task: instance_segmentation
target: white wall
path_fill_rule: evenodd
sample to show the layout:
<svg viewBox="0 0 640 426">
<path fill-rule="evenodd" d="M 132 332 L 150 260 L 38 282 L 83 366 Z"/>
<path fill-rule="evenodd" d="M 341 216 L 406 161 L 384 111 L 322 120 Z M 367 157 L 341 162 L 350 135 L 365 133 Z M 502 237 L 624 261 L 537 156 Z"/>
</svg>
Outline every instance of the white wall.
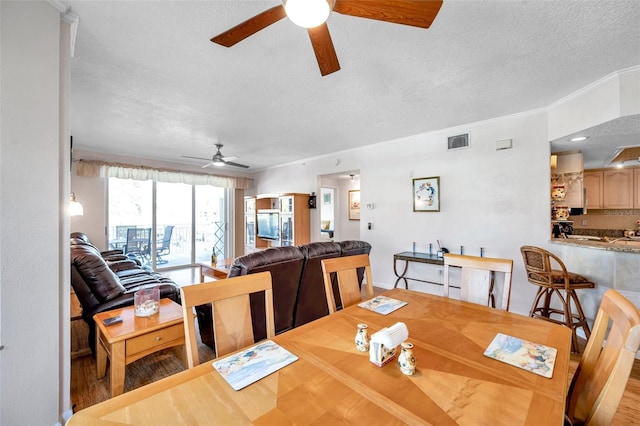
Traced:
<svg viewBox="0 0 640 426">
<path fill-rule="evenodd" d="M 79 202 L 83 205 L 84 212 L 83 216 L 74 216 L 70 218 L 70 232 L 83 232 L 88 235 L 89 239 L 101 250 L 106 250 L 108 246 L 105 233 L 106 219 L 106 178 L 98 177 L 87 177 L 77 176 L 74 171 L 72 178 L 71 190 L 76 194 Z"/>
<path fill-rule="evenodd" d="M 507 117 L 388 142 L 336 154 L 297 165 L 274 168 L 254 175 L 258 193 L 281 191 L 319 192 L 319 188 L 309 187 L 308 182 L 316 182 L 316 176 L 332 173 L 339 169 L 360 169 L 361 204 L 374 203 L 374 210 L 362 209 L 359 225 L 360 238 L 372 244 L 371 261 L 375 284 L 381 287 L 392 288 L 396 278 L 393 269 L 393 254 L 411 249 L 413 240 L 417 243 L 417 250 L 427 252 L 428 243 L 436 244 L 438 239 L 453 252 L 459 252 L 459 245 L 464 245 L 466 254 L 479 254 L 479 247 L 485 247 L 485 256 L 510 258 L 514 260 L 514 273 L 511 311 L 528 313 L 536 288 L 527 282 L 519 249 L 521 245 L 529 244 L 546 247 L 549 236 L 549 152 L 546 113 L 541 111 Z M 441 212 L 414 213 L 412 203 L 412 178 L 439 176 L 441 189 Z M 471 148 L 446 152 L 447 136 L 463 133 L 471 132 Z M 434 281 L 441 281 L 436 267 L 410 264 L 410 276 L 431 275 Z M 441 293 L 441 287 L 409 282 L 413 289 Z M 513 139 L 513 149 L 496 151 L 495 141 Z M 366 228 L 368 222 L 372 222 L 372 231 Z"/>
<path fill-rule="evenodd" d="M 15 2 L 1 1 L 0 5 L 1 57 L 0 185 L 0 316 L 3 349 L 0 353 L 0 425 L 53 425 L 59 421 L 62 372 L 61 349 L 61 290 L 64 285 L 59 282 L 61 275 L 59 225 L 64 222 L 61 206 L 68 197 L 60 187 L 62 168 L 59 121 L 60 13 L 47 2 Z"/>
</svg>

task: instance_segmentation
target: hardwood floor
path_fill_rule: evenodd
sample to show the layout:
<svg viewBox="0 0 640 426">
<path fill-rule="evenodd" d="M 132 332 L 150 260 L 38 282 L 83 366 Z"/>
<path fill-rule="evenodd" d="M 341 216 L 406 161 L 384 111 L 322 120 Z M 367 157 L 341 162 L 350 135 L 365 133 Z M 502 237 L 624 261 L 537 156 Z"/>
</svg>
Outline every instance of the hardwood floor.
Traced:
<svg viewBox="0 0 640 426">
<path fill-rule="evenodd" d="M 75 412 L 110 398 L 109 374 L 100 379 L 96 379 L 96 361 L 91 355 L 76 358 L 71 360 L 71 402 Z M 184 370 L 181 348 L 172 348 L 148 356 L 132 363 L 126 367 L 124 391 L 129 391 L 177 373 Z M 617 426 L 640 425 L 640 360 L 636 360 L 623 396 L 612 425 Z M 197 267 L 193 271 L 185 270 L 168 273 L 175 281 L 181 284 L 199 281 Z M 202 362 L 211 361 L 214 357 L 213 351 L 205 345 L 199 344 L 199 354 Z M 571 376 L 577 367 L 580 355 L 571 353 L 570 374 Z M 384 289 L 374 288 L 376 295 Z"/>
</svg>

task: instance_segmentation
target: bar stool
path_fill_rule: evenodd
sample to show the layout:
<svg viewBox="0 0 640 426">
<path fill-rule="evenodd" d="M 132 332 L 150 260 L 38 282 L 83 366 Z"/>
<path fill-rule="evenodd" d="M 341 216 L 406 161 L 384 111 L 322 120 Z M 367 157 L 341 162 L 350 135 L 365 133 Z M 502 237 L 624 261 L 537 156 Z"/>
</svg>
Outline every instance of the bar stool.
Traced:
<svg viewBox="0 0 640 426">
<path fill-rule="evenodd" d="M 572 331 L 572 352 L 579 352 L 578 340 L 576 330 L 582 328 L 588 340 L 591 333 L 576 292 L 577 289 L 594 288 L 595 284 L 585 277 L 568 271 L 562 261 L 554 254 L 544 249 L 532 246 L 522 246 L 521 250 L 529 282 L 539 287 L 530 312 L 530 317 L 546 320 L 569 327 Z M 559 308 L 551 307 L 551 300 L 555 294 L 558 298 L 563 307 Z M 552 269 L 552 261 L 558 265 L 560 269 Z M 552 318 L 552 315 L 560 315 L 562 319 Z"/>
</svg>

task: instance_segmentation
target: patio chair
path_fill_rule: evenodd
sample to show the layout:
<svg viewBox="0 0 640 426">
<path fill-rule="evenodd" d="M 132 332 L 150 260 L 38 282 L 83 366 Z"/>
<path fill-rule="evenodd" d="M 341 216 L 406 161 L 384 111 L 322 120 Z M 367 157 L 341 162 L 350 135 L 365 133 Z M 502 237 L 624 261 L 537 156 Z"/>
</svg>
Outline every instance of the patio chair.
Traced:
<svg viewBox="0 0 640 426">
<path fill-rule="evenodd" d="M 156 264 L 165 264 L 169 262 L 161 257 L 170 254 L 170 249 L 172 234 L 174 226 L 170 225 L 165 227 L 164 233 L 161 245 L 156 247 Z"/>
<path fill-rule="evenodd" d="M 127 241 L 124 248 L 124 253 L 126 254 L 133 253 L 147 260 L 150 258 L 151 238 L 151 228 L 129 228 L 127 231 Z"/>
</svg>

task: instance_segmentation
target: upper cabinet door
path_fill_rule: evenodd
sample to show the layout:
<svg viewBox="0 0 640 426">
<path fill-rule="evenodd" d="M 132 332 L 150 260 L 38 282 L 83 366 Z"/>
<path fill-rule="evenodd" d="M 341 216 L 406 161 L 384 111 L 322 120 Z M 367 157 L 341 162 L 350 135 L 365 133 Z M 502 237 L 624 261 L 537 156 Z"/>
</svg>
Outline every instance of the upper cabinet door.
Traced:
<svg viewBox="0 0 640 426">
<path fill-rule="evenodd" d="M 614 209 L 628 209 L 633 208 L 633 169 L 612 169 L 604 171 L 604 207 Z"/>
<path fill-rule="evenodd" d="M 602 209 L 604 205 L 603 204 L 603 171 L 584 171 L 583 184 L 586 191 L 586 205 L 587 209 Z"/>
<path fill-rule="evenodd" d="M 640 168 L 635 168 L 634 171 L 634 204 L 633 208 L 640 208 Z"/>
</svg>

